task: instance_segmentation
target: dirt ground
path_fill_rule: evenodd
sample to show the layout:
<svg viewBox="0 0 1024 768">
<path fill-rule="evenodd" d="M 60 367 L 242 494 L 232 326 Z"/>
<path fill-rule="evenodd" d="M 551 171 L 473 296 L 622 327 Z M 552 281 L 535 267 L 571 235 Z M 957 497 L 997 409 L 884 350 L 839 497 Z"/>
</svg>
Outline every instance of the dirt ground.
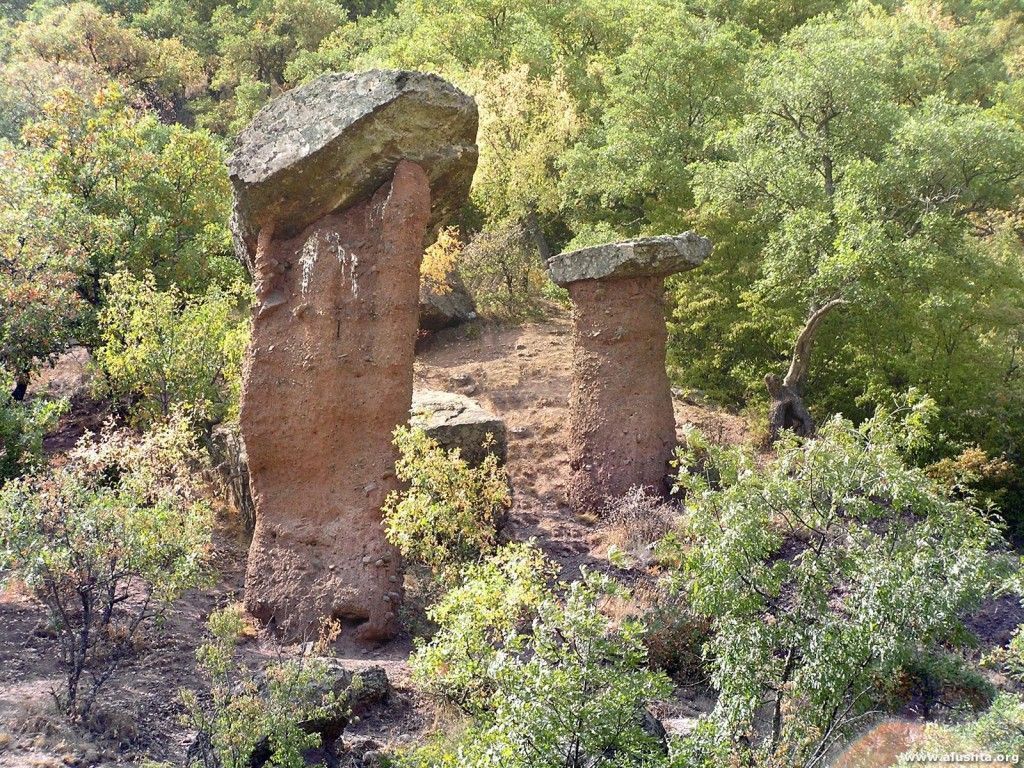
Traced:
<svg viewBox="0 0 1024 768">
<path fill-rule="evenodd" d="M 172 606 L 165 629 L 147 636 L 148 651 L 131 662 L 110 682 L 100 706 L 96 733 L 68 727 L 54 713 L 49 692 L 59 681 L 59 671 L 49 655 L 43 612 L 16 590 L 0 594 L 0 768 L 139 765 L 145 758 L 179 763 L 193 735 L 178 723 L 181 711 L 177 690 L 200 684 L 194 656 L 210 611 L 241 600 L 247 542 L 226 512 L 216 538 L 215 563 L 218 575 L 215 587 L 190 593 Z M 565 578 L 577 575 L 581 566 L 607 569 L 608 532 L 597 520 L 574 517 L 566 503 L 567 463 L 565 445 L 570 358 L 568 317 L 556 315 L 546 320 L 513 327 L 475 323 L 422 338 L 417 352 L 415 384 L 469 395 L 506 420 L 508 431 L 508 467 L 515 500 L 504 535 L 516 539 L 533 538 L 562 567 Z M 333 650 L 352 669 L 383 666 L 396 691 L 391 703 L 347 730 L 344 739 L 394 746 L 420 739 L 445 717 L 411 689 L 406 661 L 413 645 L 407 634 L 377 649 L 363 648 L 343 633 Z M 75 408 L 47 444 L 52 451 L 66 450 L 86 429 L 95 429 L 105 416 L 81 389 L 86 361 L 76 352 L 36 382 L 35 389 L 74 396 Z M 742 418 L 721 410 L 688 403 L 676 394 L 674 404 L 678 429 L 694 424 L 716 441 L 735 444 L 753 439 Z M 281 648 L 272 638 L 258 635 L 239 647 L 242 659 L 254 665 L 279 655 L 300 653 L 300 647 Z M 979 620 L 999 638 L 1022 620 L 1017 606 L 995 605 Z M 691 718 L 712 704 L 698 695 L 664 706 L 658 715 Z"/>
</svg>

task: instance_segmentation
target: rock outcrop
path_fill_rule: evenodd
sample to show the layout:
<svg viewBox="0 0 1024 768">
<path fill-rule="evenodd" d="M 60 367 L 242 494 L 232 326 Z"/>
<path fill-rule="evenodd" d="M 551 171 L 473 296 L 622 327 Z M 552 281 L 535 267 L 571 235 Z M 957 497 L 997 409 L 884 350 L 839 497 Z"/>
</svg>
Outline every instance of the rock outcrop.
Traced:
<svg viewBox="0 0 1024 768">
<path fill-rule="evenodd" d="M 411 403 L 413 354 L 418 322 L 419 265 L 429 233 L 464 202 L 476 163 L 476 109 L 472 99 L 433 75 L 377 70 L 369 73 L 329 75 L 285 94 L 260 111 L 241 135 L 229 165 L 235 196 L 233 228 L 240 254 L 252 271 L 257 302 L 244 375 L 240 423 L 248 457 L 257 520 L 246 575 L 246 605 L 253 614 L 291 638 L 312 637 L 322 616 L 342 619 L 367 641 L 393 636 L 401 593 L 398 555 L 383 537 L 379 507 L 396 485 L 392 428 L 406 421 Z"/>
<path fill-rule="evenodd" d="M 444 278 L 443 290 L 433 284 L 431 280 L 421 279 L 419 301 L 419 325 L 421 330 L 434 331 L 462 324 L 476 318 L 476 308 L 473 300 L 457 272 L 453 270 Z"/>
<path fill-rule="evenodd" d="M 445 450 L 458 448 L 461 456 L 471 465 L 478 466 L 489 453 L 493 453 L 504 463 L 507 453 L 507 433 L 504 421 L 481 407 L 477 402 L 461 394 L 432 390 L 415 390 L 413 396 L 410 423 L 421 428 Z"/>
<path fill-rule="evenodd" d="M 408 423 L 422 429 L 445 450 L 459 448 L 461 456 L 474 466 L 479 465 L 488 454 L 494 453 L 503 464 L 507 456 L 507 428 L 504 420 L 484 408 L 476 401 L 464 395 L 436 390 L 414 389 Z M 223 499 L 240 517 L 247 530 L 252 530 L 255 523 L 255 505 L 251 497 L 247 454 L 237 423 L 219 425 L 213 430 L 208 448 L 213 463 L 211 480 L 220 487 Z"/>
<path fill-rule="evenodd" d="M 668 275 L 699 266 L 711 251 L 710 241 L 691 232 L 674 237 L 663 236 L 605 245 L 559 254 L 547 262 L 553 282 L 568 288 L 573 306 L 573 349 L 569 423 L 570 476 L 568 490 L 570 506 L 578 513 L 599 511 L 606 499 L 622 497 L 634 486 L 664 493 L 669 463 L 675 444 L 675 429 L 670 387 L 665 365 L 667 334 L 664 313 L 664 280 Z"/>
<path fill-rule="evenodd" d="M 246 451 L 237 423 L 227 423 L 219 425 L 213 429 L 208 446 L 215 483 L 220 486 L 223 499 L 231 506 L 238 515 L 247 531 L 251 531 L 255 524 L 255 505 L 252 498 Z"/>
<path fill-rule="evenodd" d="M 303 696 L 290 702 L 299 710 L 319 710 L 317 717 L 299 721 L 295 726 L 304 733 L 318 735 L 325 757 L 336 758 L 334 745 L 352 721 L 387 703 L 392 691 L 390 682 L 382 667 L 372 667 L 356 672 L 344 668 L 338 660 L 333 658 L 320 658 L 313 660 L 324 666 L 325 678 L 298 692 Z M 269 735 L 259 738 L 248 761 L 249 768 L 259 768 L 268 763 L 272 756 L 272 743 Z M 266 690 L 266 679 L 259 682 L 260 690 Z"/>
</svg>

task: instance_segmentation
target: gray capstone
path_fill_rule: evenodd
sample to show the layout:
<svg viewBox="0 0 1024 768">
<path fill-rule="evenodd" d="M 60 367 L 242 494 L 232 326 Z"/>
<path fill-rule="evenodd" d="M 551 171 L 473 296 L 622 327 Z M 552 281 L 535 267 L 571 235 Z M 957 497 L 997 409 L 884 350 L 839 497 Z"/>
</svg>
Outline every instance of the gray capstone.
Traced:
<svg viewBox="0 0 1024 768">
<path fill-rule="evenodd" d="M 562 286 L 578 281 L 651 276 L 666 276 L 698 267 L 711 253 L 712 245 L 709 239 L 692 232 L 686 232 L 679 235 L 650 237 L 589 247 L 569 252 L 563 252 L 549 259 L 548 268 L 552 281 Z"/>
<path fill-rule="evenodd" d="M 493 452 L 503 464 L 507 453 L 507 432 L 504 420 L 482 408 L 477 402 L 461 394 L 432 390 L 414 390 L 410 422 L 411 426 L 421 428 L 445 450 L 458 448 L 463 459 L 473 466 L 479 465 L 487 455 Z"/>
<path fill-rule="evenodd" d="M 374 70 L 358 73 L 331 73 L 281 95 L 262 108 L 238 137 L 228 167 L 235 197 L 231 225 L 240 258 L 250 265 L 259 228 L 273 221 L 277 238 L 293 236 L 324 216 L 366 198 L 390 178 L 398 162 L 404 158 L 422 166 L 430 179 L 432 204 L 430 232 L 455 215 L 467 196 L 477 161 L 477 108 L 472 98 L 434 74 L 398 70 Z"/>
</svg>

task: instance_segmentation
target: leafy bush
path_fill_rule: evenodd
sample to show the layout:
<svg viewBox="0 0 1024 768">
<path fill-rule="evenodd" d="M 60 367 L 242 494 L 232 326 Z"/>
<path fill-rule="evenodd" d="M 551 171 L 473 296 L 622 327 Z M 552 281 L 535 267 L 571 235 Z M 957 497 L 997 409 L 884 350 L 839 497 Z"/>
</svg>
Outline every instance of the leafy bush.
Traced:
<svg viewBox="0 0 1024 768">
<path fill-rule="evenodd" d="M 137 421 L 146 424 L 166 418 L 176 408 L 184 408 L 195 423 L 209 426 L 222 420 L 236 408 L 239 393 L 242 356 L 248 336 L 248 324 L 236 318 L 240 295 L 214 288 L 201 297 L 187 298 L 174 288 L 159 292 L 151 275 L 141 280 L 124 271 L 110 277 L 104 308 L 99 312 L 99 328 L 102 346 L 95 351 L 95 361 L 103 376 L 98 378 L 99 387 L 128 404 Z"/>
<path fill-rule="evenodd" d="M 409 487 L 389 495 L 382 509 L 386 536 L 399 550 L 406 561 L 426 566 L 443 581 L 451 582 L 461 567 L 492 552 L 496 546 L 497 526 L 501 516 L 511 503 L 508 479 L 495 454 L 488 454 L 478 467 L 470 466 L 460 455 L 457 449 L 445 451 L 422 430 L 400 426 L 394 431 L 394 442 L 400 453 L 395 474 Z"/>
<path fill-rule="evenodd" d="M 11 395 L 10 379 L 0 370 L 0 484 L 38 466 L 43 457 L 43 437 L 57 425 L 59 417 L 67 412 L 68 404 L 66 400 L 53 401 L 33 400 L 29 402 L 15 401 Z"/>
<path fill-rule="evenodd" d="M 514 224 L 504 226 L 493 232 L 483 232 L 475 236 L 463 250 L 459 262 L 459 274 L 473 296 L 481 314 L 511 319 L 519 319 L 536 313 L 540 302 L 550 284 L 537 247 L 522 226 Z"/>
<path fill-rule="evenodd" d="M 236 606 L 211 613 L 207 624 L 213 639 L 198 649 L 197 656 L 200 668 L 207 678 L 209 689 L 202 696 L 193 691 L 182 691 L 181 695 L 186 711 L 184 723 L 199 734 L 190 749 L 187 765 L 205 768 L 242 768 L 265 763 L 283 768 L 301 768 L 307 765 L 302 753 L 321 744 L 320 735 L 302 727 L 303 723 L 346 716 L 348 710 L 345 697 L 334 691 L 330 683 L 330 671 L 324 659 L 315 657 L 283 661 L 269 665 L 258 677 L 239 664 L 234 657 L 238 639 L 245 631 L 245 619 Z M 333 637 L 324 633 L 314 650 L 321 653 Z M 254 754 L 262 754 L 262 760 L 256 762 Z"/>
<path fill-rule="evenodd" d="M 553 568 L 530 543 L 504 546 L 493 558 L 470 569 L 463 584 L 447 594 L 432 612 L 441 629 L 430 643 L 421 644 L 412 660 L 415 680 L 473 715 L 473 724 L 436 764 L 466 766 L 500 765 L 504 768 L 540 768 L 553 765 L 580 767 L 650 765 L 661 756 L 662 745 L 643 728 L 643 708 L 649 700 L 667 696 L 671 689 L 667 678 L 648 669 L 643 624 L 629 619 L 616 623 L 600 610 L 609 598 L 627 596 L 621 586 L 607 577 L 585 572 L 583 579 L 552 589 L 545 584 Z"/>
<path fill-rule="evenodd" d="M 694 465 L 698 454 L 704 457 L 704 471 L 679 477 L 687 493 L 687 509 L 679 543 L 683 565 L 681 577 L 696 611 L 710 620 L 713 634 L 705 649 L 712 661 L 713 683 L 720 693 L 712 724 L 726 744 L 748 735 L 753 755 L 788 765 L 814 765 L 886 692 L 885 688 L 909 660 L 963 643 L 965 633 L 958 617 L 988 594 L 1009 569 L 1009 559 L 992 552 L 1002 541 L 990 511 L 979 509 L 969 495 L 958 500 L 905 462 L 905 452 L 923 445 L 930 402 L 924 401 L 893 413 L 881 412 L 858 427 L 837 416 L 823 426 L 817 439 L 802 443 L 790 438 L 779 446 L 778 455 L 763 467 L 740 449 L 715 447 L 693 434 L 680 465 Z"/>
<path fill-rule="evenodd" d="M 546 581 L 551 575 L 551 565 L 536 548 L 528 544 L 508 544 L 482 563 L 472 564 L 465 569 L 462 583 L 447 592 L 428 612 L 429 618 L 438 624 L 438 631 L 430 642 L 418 641 L 411 663 L 414 680 L 430 693 L 455 705 L 468 714 L 475 715 L 489 709 L 495 686 L 489 670 L 503 642 L 527 622 L 546 592 Z"/>
<path fill-rule="evenodd" d="M 433 292 L 443 295 L 448 293 L 452 290 L 448 281 L 449 275 L 457 271 L 458 260 L 462 249 L 458 228 L 446 227 L 439 231 L 436 241 L 425 249 L 421 265 L 421 278 Z"/>
<path fill-rule="evenodd" d="M 1011 756 L 1018 756 L 1024 753 L 1024 699 L 1018 694 L 1003 692 L 997 695 L 990 708 L 977 718 L 958 725 L 945 725 L 933 723 L 926 726 L 924 738 L 916 744 L 913 751 L 901 756 L 901 762 L 906 761 L 913 755 L 926 754 L 945 754 L 950 753 L 1003 755 L 1008 757 L 1004 763 L 1015 762 Z"/>
<path fill-rule="evenodd" d="M 1016 630 L 1008 645 L 994 651 L 982 660 L 983 666 L 996 669 L 1005 674 L 1014 690 L 997 692 L 987 709 L 981 715 L 958 724 L 929 724 L 926 728 L 925 737 L 915 749 L 916 753 L 977 753 L 984 752 L 995 755 L 1019 755 L 1024 753 L 1024 697 L 1020 696 L 1019 687 L 1024 681 L 1024 625 Z"/>
<path fill-rule="evenodd" d="M 67 674 L 64 690 L 54 693 L 61 708 L 77 720 L 86 717 L 105 683 L 134 651 L 139 632 L 147 621 L 160 617 L 171 600 L 202 581 L 213 521 L 209 507 L 195 496 L 189 478 L 198 454 L 180 418 L 141 437 L 107 428 L 95 444 L 86 436 L 58 468 L 10 482 L 0 491 L 0 573 L 25 584 L 49 612 L 54 628 L 59 659 Z"/>
<path fill-rule="evenodd" d="M 641 586 L 634 589 L 637 601 L 644 607 L 641 618 L 646 627 L 645 642 L 651 667 L 663 671 L 675 682 L 682 685 L 707 686 L 709 662 L 702 656 L 702 649 L 709 637 L 710 623 L 706 617 L 697 615 L 680 592 L 656 585 L 648 588 Z"/>
<path fill-rule="evenodd" d="M 52 361 L 69 347 L 75 334 L 81 331 L 80 324 L 84 303 L 76 291 L 75 260 L 81 256 L 82 249 L 69 234 L 64 201 L 46 195 L 34 181 L 32 164 L 11 145 L 0 141 L 0 366 L 6 367 L 15 378 L 21 397 L 33 372 L 46 363 Z"/>
</svg>

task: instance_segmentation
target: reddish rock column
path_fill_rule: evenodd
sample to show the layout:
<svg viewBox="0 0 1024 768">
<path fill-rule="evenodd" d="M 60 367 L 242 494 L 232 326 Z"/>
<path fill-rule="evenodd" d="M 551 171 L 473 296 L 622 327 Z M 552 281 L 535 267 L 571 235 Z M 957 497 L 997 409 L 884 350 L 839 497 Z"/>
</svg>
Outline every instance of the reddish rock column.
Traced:
<svg viewBox="0 0 1024 768">
<path fill-rule="evenodd" d="M 476 112 L 470 99 L 436 77 L 412 73 L 377 71 L 363 75 L 331 76 L 290 92 L 257 116 L 230 162 L 235 190 L 234 232 L 243 258 L 252 268 L 257 302 L 243 380 L 240 425 L 245 442 L 257 520 L 246 572 L 246 605 L 253 614 L 291 639 L 313 639 L 323 618 L 338 618 L 355 628 L 361 640 L 383 640 L 395 634 L 402 588 L 399 556 L 384 537 L 379 511 L 387 494 L 397 488 L 392 430 L 408 420 L 418 319 L 419 267 L 427 235 L 467 193 L 475 162 Z"/>
<path fill-rule="evenodd" d="M 401 590 L 398 554 L 382 537 L 379 510 L 388 492 L 397 489 L 391 431 L 407 421 L 412 392 L 413 353 L 418 321 L 419 264 L 430 211 L 430 188 L 424 170 L 405 161 L 371 199 L 320 220 L 292 239 L 271 242 L 270 260 L 295 266 L 280 276 L 273 289 L 287 299 L 254 317 L 241 412 L 241 427 L 246 439 L 253 495 L 258 512 L 246 579 L 247 606 L 257 618 L 307 634 L 323 615 L 365 622 L 359 631 L 366 640 L 393 635 Z"/>
<path fill-rule="evenodd" d="M 568 488 L 570 506 L 577 514 L 598 511 L 606 499 L 622 497 L 634 485 L 664 494 L 670 458 L 675 447 L 675 427 L 669 380 L 665 365 L 667 336 L 664 301 L 664 277 L 699 265 L 710 250 L 710 241 L 689 233 L 674 238 L 663 237 L 595 247 L 558 255 L 548 262 L 553 281 L 568 288 L 573 306 L 573 344 L 569 423 L 570 478 Z"/>
</svg>

